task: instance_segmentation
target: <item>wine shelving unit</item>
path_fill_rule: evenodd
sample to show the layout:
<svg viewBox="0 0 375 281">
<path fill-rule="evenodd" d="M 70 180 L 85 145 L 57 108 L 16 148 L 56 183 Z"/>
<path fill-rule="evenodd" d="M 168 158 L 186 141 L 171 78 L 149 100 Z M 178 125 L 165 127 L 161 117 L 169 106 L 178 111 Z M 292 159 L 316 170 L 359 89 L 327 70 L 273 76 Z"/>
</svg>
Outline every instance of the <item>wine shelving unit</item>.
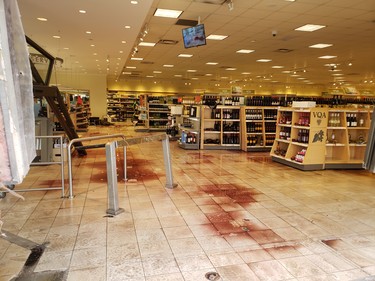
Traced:
<svg viewBox="0 0 375 281">
<path fill-rule="evenodd" d="M 184 113 L 188 113 L 181 116 L 182 122 L 180 125 L 180 134 L 181 136 L 178 142 L 178 146 L 185 149 L 196 150 L 200 148 L 200 112 L 201 106 L 188 105 L 188 111 L 184 111 Z"/>
<path fill-rule="evenodd" d="M 303 170 L 340 169 L 355 169 L 362 168 L 362 163 L 364 158 L 369 131 L 371 111 L 366 109 L 340 109 L 318 108 L 305 109 L 279 108 L 276 129 L 276 137 L 271 152 L 271 156 L 274 161 Z"/>
<path fill-rule="evenodd" d="M 276 124 L 277 116 L 277 107 L 259 107 L 245 106 L 241 108 L 241 133 L 242 131 L 241 139 L 241 149 L 244 151 L 269 151 L 271 148 L 275 139 Z"/>
<path fill-rule="evenodd" d="M 320 108 L 302 109 L 280 108 L 278 112 L 276 136 L 271 152 L 272 159 L 277 162 L 284 164 L 303 170 L 319 170 L 324 168 L 325 156 L 326 133 L 328 120 L 328 108 Z"/>
<path fill-rule="evenodd" d="M 127 118 L 132 118 L 135 113 L 136 104 L 139 99 L 134 95 L 126 95 L 122 93 L 116 92 L 107 92 L 107 116 L 111 117 L 111 121 L 116 122 L 123 122 L 127 120 Z"/>
<path fill-rule="evenodd" d="M 362 164 L 364 159 L 365 153 L 371 121 L 371 111 L 362 109 L 333 109 L 329 111 L 329 115 L 327 131 L 327 135 L 325 163 L 325 167 L 333 169 L 344 168 L 362 168 Z"/>
<path fill-rule="evenodd" d="M 201 131 L 201 149 L 228 149 L 241 150 L 241 135 L 240 112 L 240 106 L 220 106 L 220 105 L 214 108 L 211 108 L 207 106 L 202 106 Z"/>
</svg>

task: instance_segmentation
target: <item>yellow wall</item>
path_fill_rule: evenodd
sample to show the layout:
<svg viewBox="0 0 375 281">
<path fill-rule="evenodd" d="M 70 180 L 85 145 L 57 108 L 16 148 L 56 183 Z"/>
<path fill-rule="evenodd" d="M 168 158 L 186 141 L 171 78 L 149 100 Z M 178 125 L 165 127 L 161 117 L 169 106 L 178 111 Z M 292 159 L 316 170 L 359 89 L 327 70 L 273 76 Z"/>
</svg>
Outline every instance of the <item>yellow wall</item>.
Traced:
<svg viewBox="0 0 375 281">
<path fill-rule="evenodd" d="M 56 84 L 60 88 L 69 88 L 81 90 L 89 90 L 90 96 L 90 104 L 91 112 L 93 117 L 101 117 L 106 114 L 106 101 L 107 85 L 106 74 L 100 75 L 77 74 L 57 73 L 56 75 L 52 75 L 51 82 L 50 84 Z"/>
<path fill-rule="evenodd" d="M 285 85 L 268 83 L 263 85 L 247 83 L 247 85 L 233 84 L 228 83 L 217 86 L 213 84 L 207 88 L 198 87 L 200 83 L 194 82 L 190 85 L 185 85 L 180 81 L 155 81 L 151 79 L 138 79 L 134 78 L 124 81 L 116 82 L 110 79 L 107 80 L 109 90 L 128 91 L 133 91 L 151 93 L 172 93 L 181 94 L 212 93 L 220 93 L 231 88 L 233 86 L 240 86 L 244 91 L 249 90 L 255 90 L 255 94 L 259 95 L 284 94 L 311 96 L 320 96 L 323 92 L 327 90 L 323 85 L 308 85 L 292 84 L 287 87 Z"/>
</svg>

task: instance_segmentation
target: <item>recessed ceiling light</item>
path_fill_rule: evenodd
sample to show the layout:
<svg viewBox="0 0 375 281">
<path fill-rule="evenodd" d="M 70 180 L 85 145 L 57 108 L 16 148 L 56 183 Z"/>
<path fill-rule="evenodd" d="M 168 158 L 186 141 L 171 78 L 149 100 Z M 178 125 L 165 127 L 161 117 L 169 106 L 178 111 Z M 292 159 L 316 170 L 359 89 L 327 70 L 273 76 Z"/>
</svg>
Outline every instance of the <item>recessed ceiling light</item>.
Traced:
<svg viewBox="0 0 375 281">
<path fill-rule="evenodd" d="M 79 13 L 84 14 L 86 14 L 86 11 L 84 10 L 79 10 Z"/>
<path fill-rule="evenodd" d="M 212 76 L 214 74 L 208 73 L 206 74 L 204 75 L 206 76 Z"/>
<path fill-rule="evenodd" d="M 156 43 L 150 42 L 140 42 L 138 45 L 140 46 L 153 47 L 157 44 Z"/>
<path fill-rule="evenodd" d="M 93 53 L 94 56 L 98 55 L 96 54 L 98 53 Z"/>
<path fill-rule="evenodd" d="M 339 73 L 336 73 L 332 74 L 332 76 L 343 76 L 345 74 Z"/>
<path fill-rule="evenodd" d="M 323 25 L 307 24 L 305 25 L 297 28 L 294 30 L 299 31 L 312 32 L 320 29 L 325 27 L 327 27 Z"/>
<path fill-rule="evenodd" d="M 284 68 L 284 66 L 274 65 L 276 66 L 272 66 L 271 68 L 278 69 Z"/>
<path fill-rule="evenodd" d="M 44 22 L 48 20 L 45 18 L 40 17 L 38 18 L 37 19 L 37 20 L 41 21 L 45 21 Z"/>
<path fill-rule="evenodd" d="M 136 67 L 134 66 L 126 66 L 127 69 L 136 69 Z"/>
<path fill-rule="evenodd" d="M 182 77 L 182 75 L 178 74 L 173 75 L 176 77 Z"/>
<path fill-rule="evenodd" d="M 223 35 L 218 35 L 212 34 L 208 36 L 207 35 L 206 39 L 213 40 L 223 40 L 227 38 L 229 36 Z"/>
<path fill-rule="evenodd" d="M 327 55 L 319 57 L 321 59 L 330 59 L 335 58 L 338 56 Z"/>
<path fill-rule="evenodd" d="M 228 77 L 227 77 L 224 76 L 219 78 L 223 79 L 228 79 L 230 77 Z"/>
<path fill-rule="evenodd" d="M 252 73 L 248 72 L 243 72 L 240 74 L 246 75 L 250 75 Z"/>
<path fill-rule="evenodd" d="M 53 38 L 58 39 L 62 38 L 58 35 L 54 35 Z"/>
<path fill-rule="evenodd" d="M 301 80 L 305 80 L 307 79 L 303 77 L 299 77 L 297 79 Z"/>
<path fill-rule="evenodd" d="M 130 75 L 132 73 L 130 72 L 122 72 L 122 74 L 126 74 Z"/>
<path fill-rule="evenodd" d="M 257 62 L 269 62 L 273 60 L 270 59 L 258 59 Z"/>
<path fill-rule="evenodd" d="M 187 72 L 197 72 L 197 70 L 189 70 L 191 69 L 187 70 Z"/>
<path fill-rule="evenodd" d="M 198 80 L 200 78 L 194 77 L 190 78 L 193 80 Z"/>
<path fill-rule="evenodd" d="M 155 76 L 151 75 L 148 75 L 145 77 L 149 78 L 153 78 Z"/>
<path fill-rule="evenodd" d="M 128 24 L 127 26 L 126 24 L 125 29 L 130 29 L 131 28 Z"/>
<path fill-rule="evenodd" d="M 166 64 L 164 64 L 163 67 L 171 68 L 175 66 L 174 65 Z"/>
<path fill-rule="evenodd" d="M 192 54 L 179 54 L 178 57 L 189 58 L 193 56 Z"/>
<path fill-rule="evenodd" d="M 138 2 L 137 0 L 133 0 L 131 1 L 130 2 L 130 3 L 135 5 L 139 3 Z"/>
<path fill-rule="evenodd" d="M 93 44 L 89 45 L 92 47 L 95 47 L 95 45 Z"/>
<path fill-rule="evenodd" d="M 237 68 L 228 67 L 230 68 L 226 68 L 226 70 L 231 71 L 237 70 Z"/>
<path fill-rule="evenodd" d="M 118 52 L 122 54 L 124 52 L 122 50 Z"/>
<path fill-rule="evenodd" d="M 88 34 L 91 34 L 91 31 L 87 31 L 84 33 Z"/>
<path fill-rule="evenodd" d="M 158 74 L 162 73 L 162 71 L 153 71 L 153 73 Z"/>
<path fill-rule="evenodd" d="M 144 59 L 142 58 L 137 57 L 133 57 L 129 59 L 137 61 L 141 61 Z"/>
<path fill-rule="evenodd" d="M 219 63 L 215 62 L 208 62 L 205 64 L 210 65 L 217 65 Z"/>
<path fill-rule="evenodd" d="M 308 47 L 311 48 L 318 48 L 320 49 L 329 47 L 333 45 L 334 44 L 330 44 L 318 43 L 320 44 L 315 44 Z"/>
<path fill-rule="evenodd" d="M 239 49 L 241 50 L 236 51 L 236 53 L 245 53 L 246 54 L 254 52 L 256 50 L 243 49 Z"/>
<path fill-rule="evenodd" d="M 289 76 L 293 77 L 299 77 L 301 75 L 295 74 L 293 74 Z"/>
<path fill-rule="evenodd" d="M 287 74 L 291 73 L 291 71 L 286 70 L 284 71 L 281 72 Z"/>
<path fill-rule="evenodd" d="M 64 50 L 69 50 L 69 47 L 64 47 Z"/>
<path fill-rule="evenodd" d="M 120 42 L 123 44 L 125 44 L 128 43 L 124 40 Z"/>
<path fill-rule="evenodd" d="M 159 9 L 159 8 L 155 11 L 154 16 L 161 17 L 173 18 L 177 18 L 181 15 L 182 11 L 177 10 L 163 9 Z"/>
</svg>

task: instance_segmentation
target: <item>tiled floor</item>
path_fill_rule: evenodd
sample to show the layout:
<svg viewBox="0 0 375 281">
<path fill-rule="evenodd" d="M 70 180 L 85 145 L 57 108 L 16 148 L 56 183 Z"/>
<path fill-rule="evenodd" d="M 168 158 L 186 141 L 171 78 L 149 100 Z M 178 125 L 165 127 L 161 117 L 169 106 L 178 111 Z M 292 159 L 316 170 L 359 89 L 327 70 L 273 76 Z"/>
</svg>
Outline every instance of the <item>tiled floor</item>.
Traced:
<svg viewBox="0 0 375 281">
<path fill-rule="evenodd" d="M 204 281 L 206 272 L 218 272 L 222 281 L 266 280 L 374 280 L 375 270 L 375 176 L 365 171 L 326 171 L 304 172 L 272 162 L 266 153 L 248 153 L 236 151 L 208 151 L 182 150 L 172 141 L 171 148 L 174 180 L 179 186 L 174 189 L 166 189 L 162 150 L 160 141 L 128 147 L 128 183 L 119 182 L 119 202 L 125 212 L 113 217 L 106 217 L 107 201 L 104 149 L 90 150 L 87 157 L 74 159 L 74 199 L 60 199 L 60 191 L 43 191 L 25 192 L 23 201 L 9 195 L 0 201 L 4 229 L 37 243 L 50 242 L 35 271 L 58 270 L 68 270 L 68 280 L 180 281 Z M 30 251 L 0 239 L 0 280 L 9 280 L 20 271 Z M 22 185 L 15 187 L 55 186 L 59 175 L 58 166 L 33 167 Z M 90 135 L 113 133 L 123 133 L 128 136 L 140 135 L 130 126 L 90 128 Z"/>
</svg>

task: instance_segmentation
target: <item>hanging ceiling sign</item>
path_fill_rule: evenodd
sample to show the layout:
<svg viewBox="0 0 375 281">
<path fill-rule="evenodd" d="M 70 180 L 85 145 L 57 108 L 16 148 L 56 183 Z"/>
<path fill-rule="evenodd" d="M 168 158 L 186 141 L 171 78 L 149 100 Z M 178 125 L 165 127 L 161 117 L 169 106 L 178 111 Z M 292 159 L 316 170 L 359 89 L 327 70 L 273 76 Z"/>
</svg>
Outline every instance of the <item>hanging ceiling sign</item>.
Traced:
<svg viewBox="0 0 375 281">
<path fill-rule="evenodd" d="M 36 54 L 30 53 L 29 56 L 30 60 L 35 64 L 47 64 L 49 63 L 49 59 L 46 57 L 40 54 Z"/>
</svg>

